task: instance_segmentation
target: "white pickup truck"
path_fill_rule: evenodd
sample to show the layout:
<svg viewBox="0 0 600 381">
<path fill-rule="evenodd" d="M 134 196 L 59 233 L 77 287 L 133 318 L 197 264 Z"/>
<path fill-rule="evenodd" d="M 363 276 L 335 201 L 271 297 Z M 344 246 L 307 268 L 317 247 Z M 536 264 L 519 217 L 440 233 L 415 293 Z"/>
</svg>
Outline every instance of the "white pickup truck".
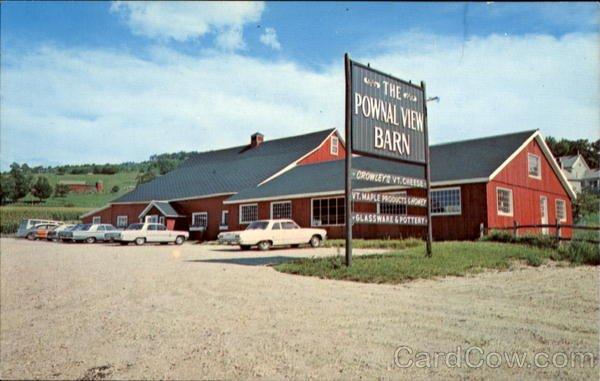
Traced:
<svg viewBox="0 0 600 381">
<path fill-rule="evenodd" d="M 220 244 L 239 245 L 242 250 L 248 250 L 253 246 L 257 246 L 259 250 L 267 250 L 274 246 L 283 246 L 288 245 L 296 247 L 302 244 L 309 244 L 313 247 L 318 247 L 327 237 L 327 232 L 323 229 L 301 228 L 294 221 L 286 219 L 275 219 L 273 220 L 262 220 L 251 222 L 244 231 L 225 232 L 218 235 L 218 240 Z"/>
<path fill-rule="evenodd" d="M 146 243 L 156 243 L 167 244 L 171 242 L 181 246 L 189 237 L 189 233 L 185 231 L 176 231 L 168 230 L 163 224 L 146 222 L 147 223 L 135 223 L 128 226 L 127 229 L 118 233 L 107 234 L 107 237 L 119 242 L 122 245 L 126 245 L 133 242 L 137 245 L 142 245 Z"/>
</svg>

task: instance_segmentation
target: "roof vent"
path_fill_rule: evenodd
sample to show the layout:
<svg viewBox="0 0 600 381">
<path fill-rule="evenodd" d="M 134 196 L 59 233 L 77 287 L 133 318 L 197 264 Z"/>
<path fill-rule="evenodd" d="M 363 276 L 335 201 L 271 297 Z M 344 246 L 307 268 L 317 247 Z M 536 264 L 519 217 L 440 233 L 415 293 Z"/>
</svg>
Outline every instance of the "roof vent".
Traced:
<svg viewBox="0 0 600 381">
<path fill-rule="evenodd" d="M 258 132 L 257 132 L 252 135 L 251 136 L 251 145 L 250 143 L 251 148 L 255 148 L 259 146 L 264 140 L 264 135 Z"/>
</svg>

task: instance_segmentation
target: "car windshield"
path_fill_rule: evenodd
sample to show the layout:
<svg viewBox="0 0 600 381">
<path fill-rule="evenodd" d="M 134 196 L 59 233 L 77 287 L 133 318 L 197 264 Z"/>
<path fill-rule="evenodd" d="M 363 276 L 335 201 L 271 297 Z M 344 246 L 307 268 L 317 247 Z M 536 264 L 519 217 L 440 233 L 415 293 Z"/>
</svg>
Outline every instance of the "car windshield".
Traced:
<svg viewBox="0 0 600 381">
<path fill-rule="evenodd" d="M 81 225 L 79 229 L 76 230 L 80 231 L 87 231 L 91 228 L 92 224 L 85 224 Z"/>
<path fill-rule="evenodd" d="M 69 231 L 77 231 L 81 229 L 84 225 L 85 224 L 77 224 L 73 226 L 66 229 L 64 230 Z"/>
<path fill-rule="evenodd" d="M 269 224 L 268 221 L 257 221 L 250 223 L 246 230 L 265 230 Z"/>
<path fill-rule="evenodd" d="M 28 224 L 28 220 L 22 220 L 19 226 L 19 230 L 26 229 Z"/>
<path fill-rule="evenodd" d="M 135 223 L 137 224 L 132 224 L 128 226 L 126 230 L 141 230 L 143 228 L 143 224 L 139 223 Z"/>
</svg>

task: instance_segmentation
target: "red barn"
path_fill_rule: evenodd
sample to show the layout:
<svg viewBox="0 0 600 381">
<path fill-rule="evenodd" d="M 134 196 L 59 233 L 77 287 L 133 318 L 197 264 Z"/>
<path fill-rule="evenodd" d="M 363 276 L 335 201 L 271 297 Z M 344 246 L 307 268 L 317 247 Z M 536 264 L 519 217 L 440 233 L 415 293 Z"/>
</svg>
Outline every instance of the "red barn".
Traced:
<svg viewBox="0 0 600 381">
<path fill-rule="evenodd" d="M 147 217 L 162 221 L 170 228 L 189 230 L 194 238 L 215 239 L 220 231 L 243 229 L 252 220 L 272 218 L 293 218 L 300 226 L 320 226 L 326 228 L 330 237 L 342 237 L 344 233 L 344 145 L 335 129 L 316 133 L 264 142 L 262 135 L 253 134 L 250 145 L 198 154 L 173 171 L 137 188 L 103 208 L 86 214 L 83 218 L 85 222 L 97 221 L 108 222 L 121 226 Z M 434 240 L 476 239 L 479 235 L 481 226 L 490 227 L 512 226 L 514 220 L 520 224 L 572 223 L 571 201 L 576 197 L 538 130 L 516 133 L 431 146 L 432 204 L 432 217 Z M 354 236 L 366 238 L 424 236 L 425 230 L 421 227 L 370 225 L 354 225 Z M 355 157 L 353 167 L 372 171 L 400 174 L 423 178 L 423 168 L 364 157 Z M 396 214 L 424 214 L 424 209 L 399 205 L 354 203 L 354 210 Z M 381 186 L 373 183 L 355 182 L 355 189 L 424 196 L 423 190 Z"/>
</svg>

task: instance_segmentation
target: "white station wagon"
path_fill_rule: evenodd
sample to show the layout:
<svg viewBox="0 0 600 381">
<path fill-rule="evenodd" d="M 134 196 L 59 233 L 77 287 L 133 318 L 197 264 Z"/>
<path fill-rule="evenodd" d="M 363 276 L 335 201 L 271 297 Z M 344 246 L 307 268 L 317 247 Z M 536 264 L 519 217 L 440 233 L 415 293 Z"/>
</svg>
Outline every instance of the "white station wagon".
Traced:
<svg viewBox="0 0 600 381">
<path fill-rule="evenodd" d="M 218 240 L 220 244 L 239 245 L 242 250 L 248 250 L 253 246 L 257 246 L 259 250 L 267 250 L 273 246 L 283 246 L 288 245 L 296 247 L 302 244 L 309 244 L 313 247 L 318 247 L 327 237 L 327 232 L 323 229 L 301 228 L 294 221 L 287 219 L 275 219 L 273 220 L 262 220 L 251 222 L 244 231 L 225 232 L 218 235 Z"/>
<path fill-rule="evenodd" d="M 137 245 L 142 245 L 146 243 L 156 243 L 167 244 L 172 242 L 179 245 L 183 244 L 189 237 L 189 233 L 185 231 L 175 231 L 169 230 L 162 224 L 145 222 L 147 223 L 135 223 L 128 226 L 126 230 L 108 236 L 116 241 L 120 242 L 121 245 L 126 245 L 133 241 Z"/>
</svg>

